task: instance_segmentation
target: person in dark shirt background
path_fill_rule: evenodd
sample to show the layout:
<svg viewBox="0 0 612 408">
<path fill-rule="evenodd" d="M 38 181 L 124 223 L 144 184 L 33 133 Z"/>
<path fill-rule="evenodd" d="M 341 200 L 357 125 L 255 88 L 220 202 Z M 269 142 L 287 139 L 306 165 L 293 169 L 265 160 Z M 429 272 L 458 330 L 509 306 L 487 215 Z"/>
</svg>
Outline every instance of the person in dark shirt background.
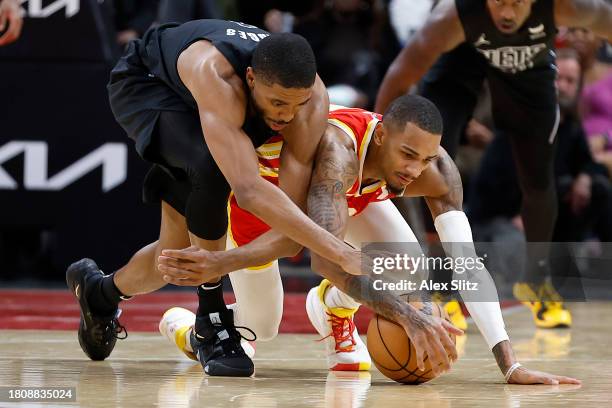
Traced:
<svg viewBox="0 0 612 408">
<path fill-rule="evenodd" d="M 159 10 L 158 19 L 159 23 L 174 22 L 183 23 L 191 20 L 200 19 L 219 19 L 223 17 L 223 13 L 218 6 L 216 0 L 161 0 L 159 3 Z"/>
<path fill-rule="evenodd" d="M 157 18 L 158 4 L 158 0 L 114 0 L 113 3 L 115 27 L 117 31 L 117 41 L 120 46 L 125 46 L 132 40 L 141 37 L 144 32 L 149 28 Z"/>
<path fill-rule="evenodd" d="M 561 120 L 558 132 L 558 142 L 555 165 L 555 172 L 559 201 L 559 216 L 555 226 L 554 241 L 574 242 L 584 240 L 590 228 L 601 241 L 612 241 L 612 201 L 610 195 L 611 188 L 606 168 L 595 162 L 592 157 L 581 121 L 577 114 L 577 106 L 583 77 L 577 53 L 572 49 L 560 49 L 557 56 L 558 76 L 557 81 L 558 97 L 561 113 Z"/>
<path fill-rule="evenodd" d="M 384 111 L 388 102 L 418 83 L 419 94 L 433 101 L 440 110 L 445 120 L 442 145 L 451 156 L 455 156 L 461 134 L 470 120 L 483 79 L 487 78 L 491 94 L 493 116 L 497 133 L 507 133 L 515 160 L 522 193 L 521 215 L 525 222 L 525 234 L 529 242 L 551 242 L 557 213 L 554 183 L 554 141 L 559 117 L 556 100 L 554 58 L 554 41 L 558 26 L 586 27 L 601 37 L 612 40 L 612 5 L 602 0 L 528 0 L 522 1 L 440 0 L 421 29 L 417 31 L 389 68 L 377 96 L 376 111 Z M 571 324 L 571 314 L 565 307 L 556 312 L 544 313 L 540 293 L 550 272 L 547 245 L 528 245 L 527 250 L 527 263 L 522 281 L 515 289 L 516 298 L 529 300 L 535 326 L 545 328 Z"/>
<path fill-rule="evenodd" d="M 555 157 L 555 181 L 557 192 L 559 215 L 555 224 L 553 242 L 580 242 L 594 235 L 602 242 L 612 241 L 612 190 L 605 167 L 598 164 L 592 158 L 577 109 L 582 77 L 578 54 L 572 49 L 560 49 L 557 55 L 558 75 L 556 81 L 561 116 L 558 130 Z M 512 245 L 524 240 L 524 229 L 520 215 L 521 195 L 509 140 L 502 134 L 497 134 L 487 149 L 473 184 L 466 211 L 473 225 L 475 239 L 479 241 L 504 242 L 504 245 Z M 569 272 L 554 260 L 567 259 L 567 248 L 555 243 L 551 261 L 553 281 Z M 557 309 L 560 303 L 553 301 L 557 293 L 550 281 L 543 286 L 549 301 L 542 302 L 545 310 Z M 509 258 L 515 258 L 515 251 L 508 251 L 512 255 L 504 258 L 506 272 L 514 273 L 521 263 Z"/>
</svg>

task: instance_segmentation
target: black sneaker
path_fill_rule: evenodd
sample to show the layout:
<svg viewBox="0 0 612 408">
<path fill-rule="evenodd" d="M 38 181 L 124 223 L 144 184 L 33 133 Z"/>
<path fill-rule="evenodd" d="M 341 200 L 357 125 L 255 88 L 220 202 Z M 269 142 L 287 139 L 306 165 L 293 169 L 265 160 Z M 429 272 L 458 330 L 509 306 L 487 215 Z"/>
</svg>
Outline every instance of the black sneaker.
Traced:
<svg viewBox="0 0 612 408">
<path fill-rule="evenodd" d="M 198 332 L 192 330 L 190 338 L 191 345 L 206 374 L 216 376 L 249 377 L 254 373 L 254 365 L 251 359 L 247 356 L 240 343 L 242 336 L 235 328 L 232 309 L 203 316 L 197 316 L 195 326 Z M 241 327 L 254 335 L 253 339 L 245 339 L 252 342 L 257 338 L 251 329 Z"/>
<path fill-rule="evenodd" d="M 127 337 L 127 332 L 124 327 L 120 325 L 118 318 L 122 312 L 118 308 L 109 315 L 94 314 L 87 301 L 86 295 L 91 285 L 98 285 L 104 275 L 93 260 L 85 258 L 70 265 L 66 272 L 66 280 L 68 287 L 76 297 L 80 307 L 81 316 L 78 337 L 81 348 L 90 359 L 97 361 L 103 360 L 111 354 L 117 339 L 123 339 Z"/>
</svg>

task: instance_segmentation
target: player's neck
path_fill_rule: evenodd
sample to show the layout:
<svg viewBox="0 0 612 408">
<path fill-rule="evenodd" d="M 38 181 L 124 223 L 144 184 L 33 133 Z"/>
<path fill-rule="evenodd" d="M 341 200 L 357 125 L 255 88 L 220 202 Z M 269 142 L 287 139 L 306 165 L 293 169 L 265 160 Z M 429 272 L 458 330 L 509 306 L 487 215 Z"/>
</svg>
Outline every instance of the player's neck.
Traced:
<svg viewBox="0 0 612 408">
<path fill-rule="evenodd" d="M 382 153 L 379 145 L 371 141 L 369 145 L 367 150 L 366 155 L 364 162 L 362 176 L 362 186 L 366 186 L 374 183 L 383 179 L 382 174 L 380 170 L 379 165 L 382 159 L 381 154 Z"/>
</svg>

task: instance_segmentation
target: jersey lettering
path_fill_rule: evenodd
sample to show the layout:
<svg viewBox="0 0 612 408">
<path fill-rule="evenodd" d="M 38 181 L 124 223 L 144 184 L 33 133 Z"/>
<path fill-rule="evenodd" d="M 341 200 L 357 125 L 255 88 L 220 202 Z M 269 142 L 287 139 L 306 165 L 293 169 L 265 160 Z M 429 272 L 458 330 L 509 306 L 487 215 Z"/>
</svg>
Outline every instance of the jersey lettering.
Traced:
<svg viewBox="0 0 612 408">
<path fill-rule="evenodd" d="M 478 51 L 486 57 L 490 64 L 504 72 L 514 73 L 534 67 L 534 59 L 539 53 L 547 48 L 546 43 L 540 43 L 538 44 L 523 46 L 510 46 L 486 50 L 478 49 Z"/>
<path fill-rule="evenodd" d="M 233 29 L 229 28 L 227 29 L 226 30 L 226 35 L 231 37 L 232 36 L 237 36 L 243 39 L 258 42 L 262 39 L 268 36 L 270 34 L 262 33 L 247 32 L 245 31 Z"/>
</svg>

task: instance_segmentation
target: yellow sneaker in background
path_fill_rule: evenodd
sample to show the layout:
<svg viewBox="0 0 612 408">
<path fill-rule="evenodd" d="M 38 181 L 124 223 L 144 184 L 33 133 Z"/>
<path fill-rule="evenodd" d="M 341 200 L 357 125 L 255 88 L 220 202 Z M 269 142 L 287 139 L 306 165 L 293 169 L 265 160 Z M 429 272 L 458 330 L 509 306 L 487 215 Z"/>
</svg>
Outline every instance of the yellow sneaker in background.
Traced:
<svg viewBox="0 0 612 408">
<path fill-rule="evenodd" d="M 531 310 L 535 323 L 538 328 L 546 328 L 544 329 L 570 327 L 572 323 L 571 312 L 565 308 L 561 297 L 549 282 L 544 283 L 536 287 L 528 283 L 521 282 L 514 284 L 513 291 L 513 295 Z"/>
<path fill-rule="evenodd" d="M 464 331 L 467 330 L 468 325 L 464 314 L 458 301 L 456 300 L 452 300 L 445 303 L 443 307 L 449 317 L 451 323 L 456 327 Z"/>
</svg>

